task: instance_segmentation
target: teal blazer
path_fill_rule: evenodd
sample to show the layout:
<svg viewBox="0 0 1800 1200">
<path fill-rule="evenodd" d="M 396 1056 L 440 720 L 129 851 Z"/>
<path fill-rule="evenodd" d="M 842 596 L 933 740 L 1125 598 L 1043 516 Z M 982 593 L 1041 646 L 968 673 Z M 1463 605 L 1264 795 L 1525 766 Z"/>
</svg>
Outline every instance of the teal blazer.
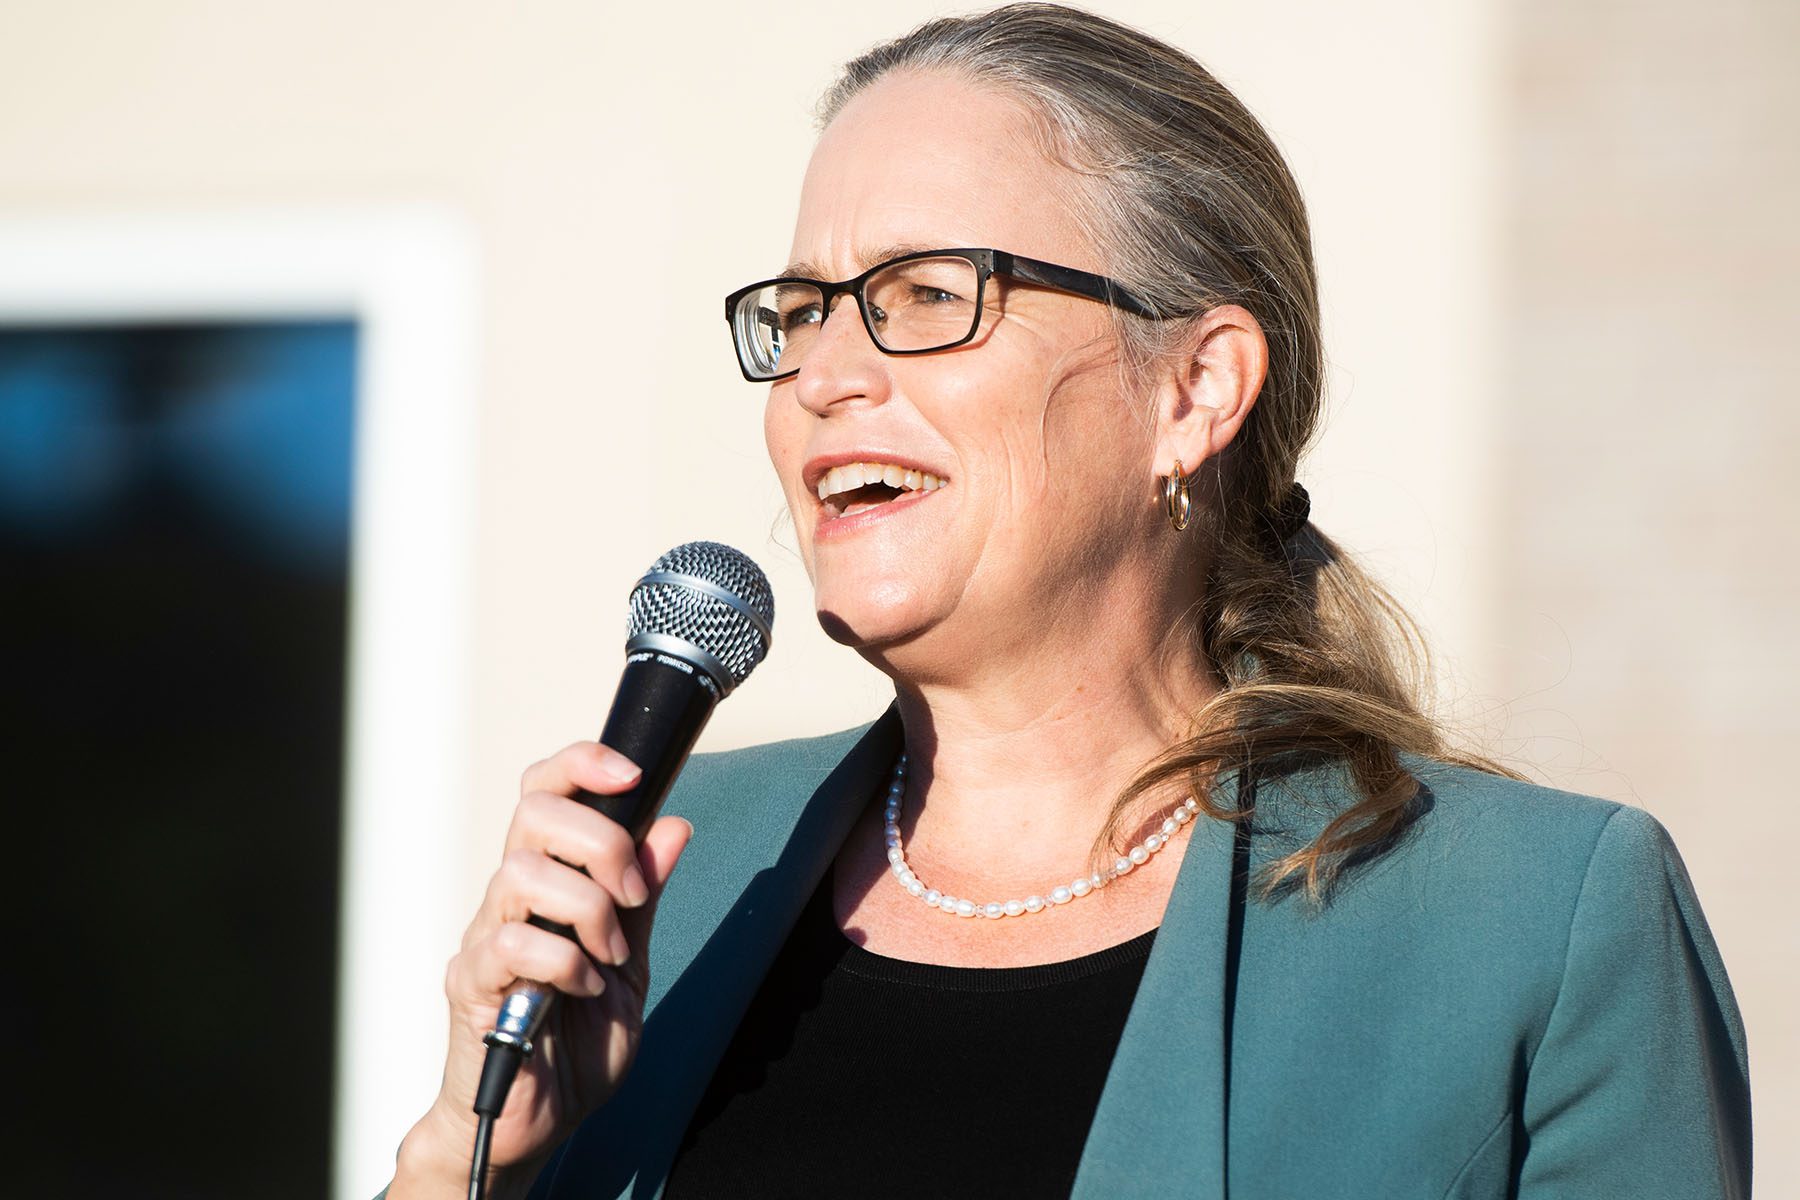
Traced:
<svg viewBox="0 0 1800 1200">
<path fill-rule="evenodd" d="M 1681 861 L 1661 826 L 1641 810 L 1437 763 L 1407 760 L 1424 785 L 1418 818 L 1398 846 L 1356 869 L 1322 908 L 1297 895 L 1232 904 L 1233 827 L 1197 820 L 1079 1161 L 1076 1200 L 1182 1196 L 1219 1200 L 1600 1200 L 1702 1200 L 1749 1195 L 1750 1129 L 1745 1038 L 1728 980 Z M 657 1198 L 691 1115 L 779 947 L 899 750 L 901 726 L 892 709 L 875 724 L 841 734 L 695 757 L 664 810 L 687 816 L 696 832 L 660 902 L 650 950 L 651 987 L 639 1057 L 620 1091 L 580 1126 L 537 1180 L 534 1199 Z M 1346 777 L 1329 767 L 1256 783 L 1257 827 L 1235 843 L 1253 867 L 1303 843 L 1352 798 Z"/>
</svg>

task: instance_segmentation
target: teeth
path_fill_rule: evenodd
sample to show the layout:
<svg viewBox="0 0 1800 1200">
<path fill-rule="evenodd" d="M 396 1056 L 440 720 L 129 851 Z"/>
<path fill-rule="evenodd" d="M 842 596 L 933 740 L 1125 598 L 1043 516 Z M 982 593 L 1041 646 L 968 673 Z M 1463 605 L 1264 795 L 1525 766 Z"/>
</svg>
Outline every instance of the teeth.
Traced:
<svg viewBox="0 0 1800 1200">
<path fill-rule="evenodd" d="M 836 467 L 827 471 L 818 483 L 816 490 L 820 500 L 871 484 L 884 484 L 891 487 L 914 491 L 932 491 L 944 486 L 948 481 L 929 473 L 892 464 L 871 462 L 857 462 Z"/>
</svg>

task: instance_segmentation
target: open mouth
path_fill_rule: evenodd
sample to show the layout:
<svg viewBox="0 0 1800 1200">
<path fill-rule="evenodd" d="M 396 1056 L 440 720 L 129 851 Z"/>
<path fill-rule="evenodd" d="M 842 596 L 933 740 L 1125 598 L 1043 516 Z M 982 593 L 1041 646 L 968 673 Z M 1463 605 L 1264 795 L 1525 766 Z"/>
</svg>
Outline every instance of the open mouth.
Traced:
<svg viewBox="0 0 1800 1200">
<path fill-rule="evenodd" d="M 927 494 L 945 486 L 949 481 L 931 473 L 890 463 L 858 462 L 831 468 L 818 482 L 816 491 L 828 519 L 865 512 L 906 495 Z"/>
</svg>

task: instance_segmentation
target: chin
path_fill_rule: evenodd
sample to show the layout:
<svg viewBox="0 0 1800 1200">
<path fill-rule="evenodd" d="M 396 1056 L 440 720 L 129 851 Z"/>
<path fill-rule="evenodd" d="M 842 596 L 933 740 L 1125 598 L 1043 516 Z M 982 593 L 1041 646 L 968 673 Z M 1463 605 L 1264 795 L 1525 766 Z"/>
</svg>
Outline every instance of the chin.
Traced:
<svg viewBox="0 0 1800 1200">
<path fill-rule="evenodd" d="M 822 628 L 835 642 L 868 652 L 911 640 L 933 625 L 931 598 L 924 595 L 914 579 L 892 579 L 865 583 L 819 584 L 815 590 L 816 614 Z"/>
</svg>

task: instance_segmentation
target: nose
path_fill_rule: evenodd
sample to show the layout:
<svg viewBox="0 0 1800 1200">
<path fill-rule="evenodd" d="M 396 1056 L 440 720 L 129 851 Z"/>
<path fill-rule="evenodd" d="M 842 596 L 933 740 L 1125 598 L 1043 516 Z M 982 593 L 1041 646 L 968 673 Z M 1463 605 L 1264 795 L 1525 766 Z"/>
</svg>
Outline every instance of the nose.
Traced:
<svg viewBox="0 0 1800 1200">
<path fill-rule="evenodd" d="M 795 398 L 800 405 L 821 417 L 844 405 L 880 404 L 887 399 L 889 382 L 889 360 L 874 344 L 864 326 L 854 298 L 846 293 L 836 296 L 795 379 Z"/>
</svg>

